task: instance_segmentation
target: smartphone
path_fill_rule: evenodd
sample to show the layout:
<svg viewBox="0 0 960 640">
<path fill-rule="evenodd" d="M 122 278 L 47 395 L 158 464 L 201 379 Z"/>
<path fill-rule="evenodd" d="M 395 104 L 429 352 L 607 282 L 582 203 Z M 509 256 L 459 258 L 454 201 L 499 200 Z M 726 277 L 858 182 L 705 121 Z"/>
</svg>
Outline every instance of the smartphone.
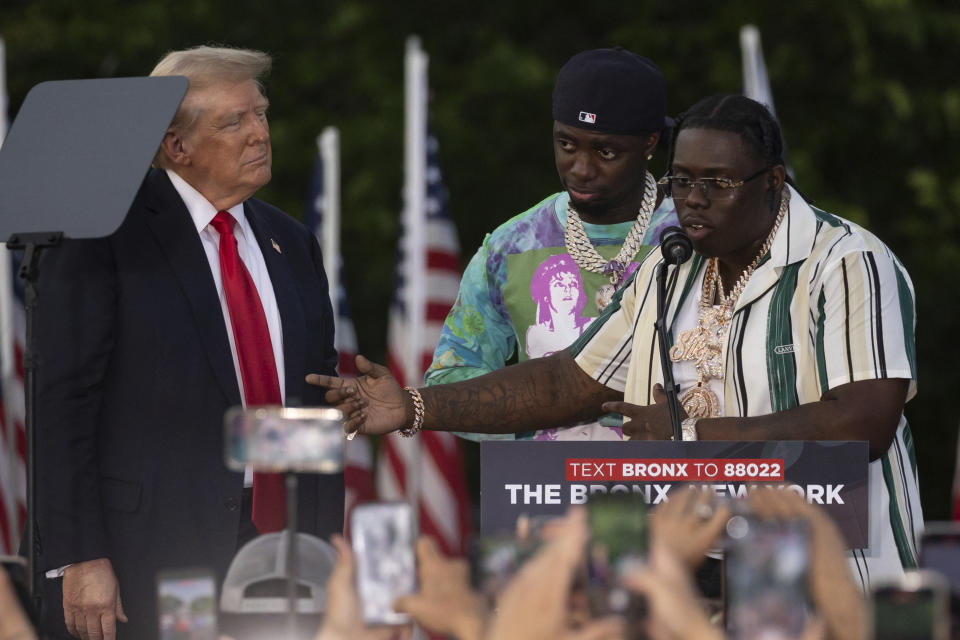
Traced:
<svg viewBox="0 0 960 640">
<path fill-rule="evenodd" d="M 750 514 L 738 514 L 731 518 L 726 528 L 724 570 L 726 615 L 728 638 L 735 640 L 751 640 L 763 638 L 802 638 L 810 607 L 808 583 L 808 570 L 810 558 L 809 529 L 805 522 L 798 520 L 766 520 L 757 518 Z"/>
<path fill-rule="evenodd" d="M 354 508 L 351 518 L 351 541 L 357 563 L 356 573 L 358 594 L 362 605 L 363 620 L 368 625 L 401 625 L 410 622 L 409 616 L 393 611 L 393 603 L 398 597 L 416 592 L 416 565 L 414 551 L 416 536 L 413 512 L 410 504 L 398 502 L 384 503 L 365 503 Z"/>
<path fill-rule="evenodd" d="M 952 637 L 960 638 L 960 522 L 927 522 L 922 536 L 919 563 L 920 568 L 938 572 L 945 577 L 949 584 L 949 607 L 951 621 Z"/>
<path fill-rule="evenodd" d="M 942 575 L 928 570 L 908 571 L 898 580 L 876 584 L 872 587 L 870 600 L 873 637 L 877 640 L 949 640 L 950 624 L 948 608 L 949 584 Z"/>
<path fill-rule="evenodd" d="M 630 493 L 592 495 L 587 503 L 588 517 L 591 534 L 588 544 L 586 568 L 586 590 L 588 603 L 591 614 L 596 617 L 614 614 L 624 617 L 627 627 L 627 637 L 642 637 L 642 622 L 646 616 L 647 608 L 645 598 L 622 587 L 620 578 L 627 572 L 645 565 L 648 548 L 648 535 L 647 506 L 640 494 Z"/>
<path fill-rule="evenodd" d="M 948 580 L 952 593 L 960 595 L 960 522 L 930 522 L 925 524 L 925 529 L 921 537 L 920 567 L 939 572 Z"/>
<path fill-rule="evenodd" d="M 157 599 L 160 640 L 218 640 L 216 582 L 212 570 L 203 568 L 161 570 L 157 576 Z"/>
<path fill-rule="evenodd" d="M 344 456 L 343 416 L 340 411 L 330 407 L 258 407 L 250 410 L 235 406 L 227 412 L 224 419 L 225 433 L 225 460 L 228 467 L 235 471 L 244 471 L 247 466 L 253 466 L 262 471 L 292 471 L 329 474 L 342 472 Z"/>
</svg>

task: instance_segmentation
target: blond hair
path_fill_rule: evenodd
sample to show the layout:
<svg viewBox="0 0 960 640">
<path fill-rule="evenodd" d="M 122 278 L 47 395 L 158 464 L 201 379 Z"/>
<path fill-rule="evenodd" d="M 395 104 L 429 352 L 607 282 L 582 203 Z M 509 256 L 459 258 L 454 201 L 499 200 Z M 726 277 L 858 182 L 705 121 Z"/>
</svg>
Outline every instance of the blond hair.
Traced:
<svg viewBox="0 0 960 640">
<path fill-rule="evenodd" d="M 169 127 L 186 134 L 191 130 L 199 118 L 201 111 L 190 98 L 194 92 L 218 84 L 233 84 L 253 80 L 263 94 L 263 86 L 261 80 L 270 70 L 272 62 L 270 55 L 260 51 L 227 47 L 205 46 L 199 46 L 191 48 L 167 53 L 157 64 L 151 72 L 149 76 L 186 76 L 189 82 L 187 94 Z M 165 167 L 165 157 L 161 148 L 155 157 L 154 166 Z"/>
</svg>

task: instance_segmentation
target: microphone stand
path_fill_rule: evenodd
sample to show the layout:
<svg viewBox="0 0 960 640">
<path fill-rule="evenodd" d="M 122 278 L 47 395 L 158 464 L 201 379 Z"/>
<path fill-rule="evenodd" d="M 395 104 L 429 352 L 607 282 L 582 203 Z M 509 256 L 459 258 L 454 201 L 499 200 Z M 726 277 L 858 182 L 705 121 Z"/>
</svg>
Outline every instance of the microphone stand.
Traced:
<svg viewBox="0 0 960 640">
<path fill-rule="evenodd" d="M 677 280 L 679 269 L 679 265 L 674 269 L 669 282 L 669 287 L 666 283 L 666 273 L 669 264 L 665 259 L 657 267 L 656 275 L 657 285 L 657 319 L 655 325 L 656 332 L 658 336 L 658 342 L 664 385 L 673 433 L 673 440 L 678 442 L 682 440 L 678 394 L 679 388 L 674 379 L 667 341 L 666 326 L 666 315 L 669 301 L 673 295 Z"/>
</svg>

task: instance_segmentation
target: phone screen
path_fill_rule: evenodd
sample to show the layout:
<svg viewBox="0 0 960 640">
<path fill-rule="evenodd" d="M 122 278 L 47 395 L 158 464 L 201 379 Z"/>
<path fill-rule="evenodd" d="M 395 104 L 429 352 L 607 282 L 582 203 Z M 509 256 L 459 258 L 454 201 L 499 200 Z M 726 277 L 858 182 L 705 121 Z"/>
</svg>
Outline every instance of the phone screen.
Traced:
<svg viewBox="0 0 960 640">
<path fill-rule="evenodd" d="M 600 494 L 592 496 L 587 504 L 591 534 L 587 556 L 587 596 L 591 613 L 597 617 L 615 614 L 623 616 L 627 622 L 627 635 L 631 638 L 639 636 L 641 630 L 638 625 L 646 615 L 646 602 L 642 597 L 629 591 L 620 585 L 619 577 L 633 568 L 640 566 L 646 561 L 648 542 L 647 506 L 640 494 Z"/>
<path fill-rule="evenodd" d="M 932 525 L 928 526 L 928 530 L 924 532 L 921 545 L 920 564 L 922 568 L 934 570 L 938 572 L 948 579 L 953 594 L 960 594 L 960 523 L 951 523 L 953 526 L 934 529 Z"/>
<path fill-rule="evenodd" d="M 732 517 L 727 527 L 727 547 L 725 559 L 725 579 L 728 637 L 737 640 L 747 640 L 763 638 L 801 638 L 806 624 L 809 598 L 808 593 L 809 538 L 807 525 L 800 521 L 776 521 L 760 520 L 749 516 L 739 515 Z"/>
<path fill-rule="evenodd" d="M 216 589 L 214 577 L 210 571 L 202 569 L 190 570 L 162 571 L 158 576 L 157 589 L 160 640 L 217 640 Z"/>
<path fill-rule="evenodd" d="M 943 603 L 937 601 L 939 597 L 932 588 L 904 589 L 893 587 L 885 587 L 875 590 L 872 595 L 874 639 L 879 640 L 927 640 L 941 638 L 937 631 L 937 621 L 939 616 L 945 615 Z"/>
<path fill-rule="evenodd" d="M 368 503 L 355 507 L 351 519 L 351 540 L 357 561 L 357 588 L 362 604 L 364 621 L 371 625 L 397 625 L 409 622 L 409 616 L 393 611 L 393 603 L 397 598 L 414 592 L 416 587 L 416 565 L 414 553 L 415 530 L 412 509 L 407 503 Z"/>
</svg>

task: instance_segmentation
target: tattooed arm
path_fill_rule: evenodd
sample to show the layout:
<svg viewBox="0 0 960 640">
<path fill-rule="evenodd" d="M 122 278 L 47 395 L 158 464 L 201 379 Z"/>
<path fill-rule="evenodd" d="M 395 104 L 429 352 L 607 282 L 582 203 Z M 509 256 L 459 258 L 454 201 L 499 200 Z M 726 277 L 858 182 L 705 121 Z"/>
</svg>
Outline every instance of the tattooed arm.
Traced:
<svg viewBox="0 0 960 640">
<path fill-rule="evenodd" d="M 557 426 L 598 418 L 603 402 L 622 399 L 622 393 L 609 389 L 584 373 L 566 350 L 549 357 L 536 359 L 505 368 L 471 380 L 420 389 L 425 404 L 424 429 L 488 433 L 515 433 L 550 426 Z M 309 383 L 328 388 L 326 400 L 344 412 L 346 431 L 368 434 L 381 434 L 413 425 L 414 407 L 410 395 L 401 388 L 386 368 L 358 355 L 356 363 L 360 378 L 345 379 L 315 374 L 306 377 Z"/>
</svg>

